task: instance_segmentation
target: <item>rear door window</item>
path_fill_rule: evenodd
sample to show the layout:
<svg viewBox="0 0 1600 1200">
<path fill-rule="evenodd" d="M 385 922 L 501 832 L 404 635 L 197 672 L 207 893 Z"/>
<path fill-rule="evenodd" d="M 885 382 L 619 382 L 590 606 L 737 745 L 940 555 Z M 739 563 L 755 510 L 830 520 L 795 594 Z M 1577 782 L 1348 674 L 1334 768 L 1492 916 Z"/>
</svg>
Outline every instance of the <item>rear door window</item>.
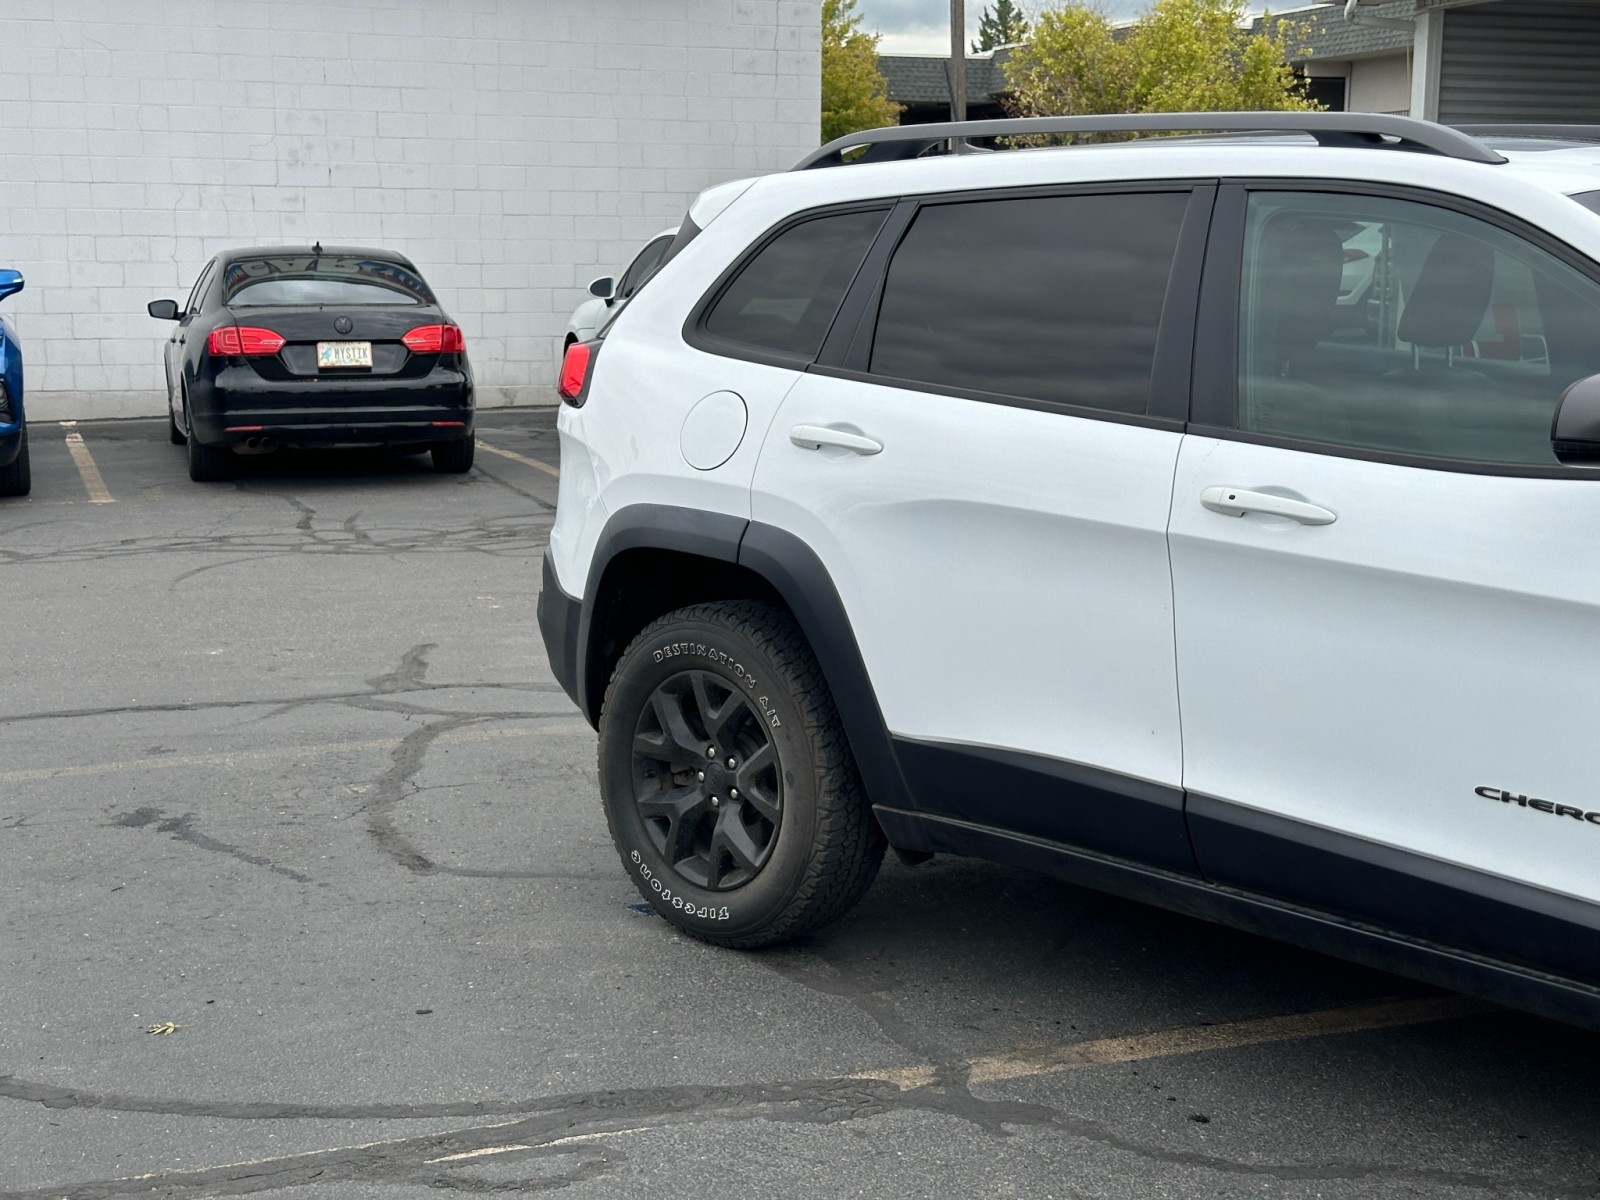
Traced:
<svg viewBox="0 0 1600 1200">
<path fill-rule="evenodd" d="M 953 389 L 1126 414 L 1147 412 L 1158 331 L 1179 233 L 1190 197 L 1188 191 L 1011 198 L 931 205 L 919 212 L 889 265 L 868 368 L 872 374 Z"/>
<path fill-rule="evenodd" d="M 789 357 L 815 359 L 846 292 L 885 218 L 887 208 L 823 215 L 788 227 L 766 243 L 745 265 L 714 302 L 703 322 L 703 330 L 714 338 Z"/>
</svg>

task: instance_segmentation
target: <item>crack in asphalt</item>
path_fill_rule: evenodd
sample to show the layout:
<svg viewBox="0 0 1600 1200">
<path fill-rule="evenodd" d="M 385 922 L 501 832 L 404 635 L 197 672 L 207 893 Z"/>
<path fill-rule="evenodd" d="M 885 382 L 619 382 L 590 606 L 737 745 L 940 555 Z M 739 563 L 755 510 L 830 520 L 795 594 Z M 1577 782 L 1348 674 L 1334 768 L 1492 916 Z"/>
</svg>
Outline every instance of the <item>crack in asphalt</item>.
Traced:
<svg viewBox="0 0 1600 1200">
<path fill-rule="evenodd" d="M 505 1147 L 497 1162 L 514 1155 L 575 1151 L 589 1138 L 716 1121 L 761 1120 L 831 1125 L 897 1112 L 940 1115 L 963 1121 L 1003 1139 L 1026 1127 L 1058 1133 L 1158 1165 L 1287 1182 L 1336 1182 L 1378 1178 L 1398 1184 L 1432 1184 L 1502 1193 L 1509 1189 L 1555 1200 L 1595 1200 L 1600 1185 L 1563 1185 L 1484 1173 L 1360 1161 L 1316 1164 L 1247 1161 L 1218 1154 L 1159 1146 L 1120 1134 L 1106 1123 L 1038 1103 L 976 1098 L 964 1089 L 935 1084 L 904 1091 L 886 1082 L 856 1078 L 728 1085 L 688 1085 L 604 1090 L 514 1102 L 401 1105 L 298 1105 L 160 1100 L 84 1092 L 0 1076 L 0 1097 L 56 1109 L 78 1108 L 241 1120 L 322 1119 L 410 1119 L 516 1115 L 519 1119 L 352 1147 L 292 1154 L 260 1162 L 3 1192 L 0 1200 L 90 1200 L 150 1192 L 237 1195 L 316 1183 L 359 1181 L 419 1183 L 448 1190 L 485 1191 L 486 1181 L 438 1170 L 440 1157 Z M 582 1178 L 591 1178 L 624 1160 L 616 1152 L 589 1145 Z M 487 1187 L 541 1190 L 580 1181 L 565 1174 L 535 1180 Z"/>
<path fill-rule="evenodd" d="M 297 708 L 324 703 L 338 704 L 374 698 L 374 691 L 319 693 L 298 697 L 139 704 L 0 715 L 0 724 L 138 714 L 191 713 L 218 710 L 258 708 L 274 708 L 268 717 Z M 449 691 L 501 691 L 555 694 L 563 691 L 558 684 L 530 682 L 475 683 L 421 683 L 386 688 L 375 694 L 392 695 Z M 518 713 L 523 717 L 545 714 Z"/>
</svg>

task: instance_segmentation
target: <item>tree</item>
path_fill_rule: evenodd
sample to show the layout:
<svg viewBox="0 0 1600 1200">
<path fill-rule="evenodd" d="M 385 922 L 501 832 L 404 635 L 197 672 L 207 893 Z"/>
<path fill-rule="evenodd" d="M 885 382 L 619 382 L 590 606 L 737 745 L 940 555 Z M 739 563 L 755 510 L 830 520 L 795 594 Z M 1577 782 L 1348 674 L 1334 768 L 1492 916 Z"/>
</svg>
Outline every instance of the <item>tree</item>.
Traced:
<svg viewBox="0 0 1600 1200">
<path fill-rule="evenodd" d="M 1157 0 L 1148 12 L 1120 35 L 1105 14 L 1078 3 L 1041 13 L 1029 40 L 1011 56 L 1005 68 L 1017 111 L 1025 115 L 1048 115 L 1256 110 L 1306 110 L 1318 108 L 1289 64 L 1296 27 L 1268 19 L 1261 32 L 1251 33 L 1245 23 L 1245 0 Z M 1098 135 L 1090 140 L 1113 140 L 1118 135 Z"/>
<path fill-rule="evenodd" d="M 1029 33 L 1029 22 L 1021 7 L 1011 0 L 999 0 L 994 4 L 986 7 L 980 19 L 978 40 L 971 46 L 973 53 L 982 53 L 1003 45 L 1010 45 L 1023 42 Z"/>
<path fill-rule="evenodd" d="M 822 0 L 821 135 L 823 143 L 857 130 L 896 124 L 901 107 L 887 98 L 887 82 L 877 67 L 877 36 L 859 30 L 861 17 L 853 11 L 857 0 Z"/>
</svg>

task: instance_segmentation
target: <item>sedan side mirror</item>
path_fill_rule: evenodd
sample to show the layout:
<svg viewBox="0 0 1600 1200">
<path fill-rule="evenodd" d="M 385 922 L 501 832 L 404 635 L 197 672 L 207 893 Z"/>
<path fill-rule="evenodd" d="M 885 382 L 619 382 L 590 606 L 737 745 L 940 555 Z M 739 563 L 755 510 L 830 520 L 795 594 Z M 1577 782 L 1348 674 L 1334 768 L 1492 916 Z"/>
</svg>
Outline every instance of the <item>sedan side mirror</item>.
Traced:
<svg viewBox="0 0 1600 1200">
<path fill-rule="evenodd" d="M 25 283 L 22 273 L 13 269 L 2 269 L 0 273 L 0 300 L 23 290 Z"/>
<path fill-rule="evenodd" d="M 616 281 L 613 277 L 608 276 L 595 279 L 588 286 L 589 293 L 593 296 L 609 302 L 615 297 Z"/>
<path fill-rule="evenodd" d="M 1552 424 L 1552 448 L 1559 462 L 1569 465 L 1600 466 L 1600 375 L 1592 375 L 1576 381 L 1565 390 L 1557 404 Z"/>
<path fill-rule="evenodd" d="M 180 315 L 177 302 L 170 299 L 162 299 L 149 302 L 147 306 L 147 312 L 152 318 L 167 320 L 178 320 Z"/>
</svg>

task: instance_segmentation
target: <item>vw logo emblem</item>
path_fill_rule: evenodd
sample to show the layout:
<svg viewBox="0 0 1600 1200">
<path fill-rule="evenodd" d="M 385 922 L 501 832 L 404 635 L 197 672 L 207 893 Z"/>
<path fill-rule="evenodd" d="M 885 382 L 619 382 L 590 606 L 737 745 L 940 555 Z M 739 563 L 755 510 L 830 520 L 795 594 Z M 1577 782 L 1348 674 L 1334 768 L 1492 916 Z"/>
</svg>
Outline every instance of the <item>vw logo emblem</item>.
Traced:
<svg viewBox="0 0 1600 1200">
<path fill-rule="evenodd" d="M 352 328 L 352 321 L 347 316 L 340 316 L 334 321 L 335 329 L 342 334 L 348 334 Z"/>
</svg>

